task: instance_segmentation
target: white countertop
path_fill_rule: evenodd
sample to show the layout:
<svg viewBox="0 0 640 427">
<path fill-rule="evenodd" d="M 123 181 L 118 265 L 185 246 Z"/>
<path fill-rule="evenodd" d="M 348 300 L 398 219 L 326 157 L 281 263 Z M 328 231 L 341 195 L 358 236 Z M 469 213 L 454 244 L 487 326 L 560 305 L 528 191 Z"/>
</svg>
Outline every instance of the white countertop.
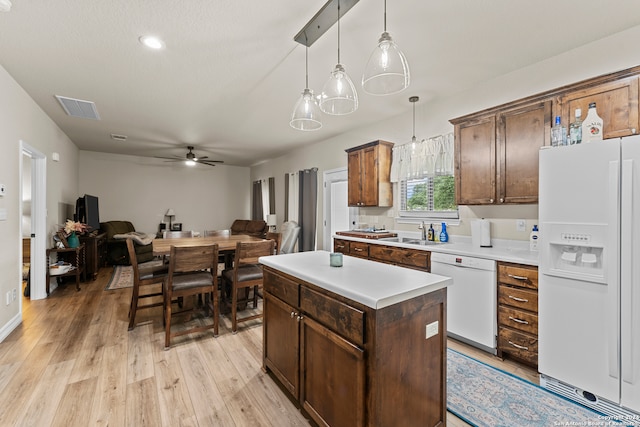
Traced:
<svg viewBox="0 0 640 427">
<path fill-rule="evenodd" d="M 372 239 L 365 239 L 340 235 L 334 235 L 331 237 L 339 239 L 392 246 L 436 252 L 446 253 L 464 256 L 471 256 L 481 258 L 527 265 L 538 266 L 538 252 L 529 250 L 529 241 L 524 241 L 492 239 L 492 243 L 493 247 L 487 248 L 483 248 L 471 245 L 471 237 L 455 236 L 451 236 L 451 242 L 423 246 L 414 244 Z M 420 238 L 419 234 L 398 232 L 399 237 L 411 237 Z"/>
<path fill-rule="evenodd" d="M 258 260 L 263 264 L 340 295 L 375 309 L 386 307 L 451 285 L 452 279 L 438 275 L 390 265 L 349 256 L 343 256 L 343 267 L 330 267 L 329 262 L 329 252 L 323 251 L 314 251 L 262 257 Z"/>
</svg>

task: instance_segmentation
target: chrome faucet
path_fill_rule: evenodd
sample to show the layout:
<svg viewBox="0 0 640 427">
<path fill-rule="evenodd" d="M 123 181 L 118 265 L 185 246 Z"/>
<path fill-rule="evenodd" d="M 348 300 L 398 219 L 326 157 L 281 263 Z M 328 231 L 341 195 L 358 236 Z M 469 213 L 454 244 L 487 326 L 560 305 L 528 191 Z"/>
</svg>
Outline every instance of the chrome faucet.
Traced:
<svg viewBox="0 0 640 427">
<path fill-rule="evenodd" d="M 421 229 L 422 233 L 422 235 L 421 239 L 425 241 L 427 240 L 427 231 L 426 226 L 424 221 L 422 221 L 418 228 Z"/>
</svg>

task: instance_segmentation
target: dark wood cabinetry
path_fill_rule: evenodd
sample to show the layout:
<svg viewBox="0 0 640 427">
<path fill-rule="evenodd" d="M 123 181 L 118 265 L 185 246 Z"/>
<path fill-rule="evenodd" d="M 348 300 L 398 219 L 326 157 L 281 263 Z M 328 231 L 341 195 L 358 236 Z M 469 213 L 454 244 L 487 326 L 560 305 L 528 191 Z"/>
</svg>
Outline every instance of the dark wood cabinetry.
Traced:
<svg viewBox="0 0 640 427">
<path fill-rule="evenodd" d="M 391 156 L 392 143 L 384 141 L 373 141 L 373 142 L 345 150 L 348 154 L 348 206 L 367 207 L 375 206 L 388 207 L 393 206 L 392 188 L 390 180 Z"/>
<path fill-rule="evenodd" d="M 536 203 L 538 199 L 538 151 L 541 146 L 549 144 L 550 137 L 552 106 L 551 100 L 545 100 L 485 114 L 453 121 L 455 137 L 456 201 L 460 205 L 527 203 Z"/>
<path fill-rule="evenodd" d="M 593 79 L 584 83 L 584 87 L 579 88 L 560 96 L 558 100 L 559 107 L 558 115 L 562 116 L 562 123 L 567 124 L 575 120 L 575 111 L 578 107 L 582 113 L 582 120 L 586 117 L 590 103 L 595 102 L 597 112 L 603 121 L 603 138 L 607 139 L 628 136 L 638 133 L 639 126 L 638 99 L 639 99 L 638 76 L 616 78 L 611 82 L 609 75 L 598 79 Z"/>
<path fill-rule="evenodd" d="M 338 427 L 386 426 L 391 425 L 416 426 L 443 426 L 446 418 L 446 289 L 442 289 L 376 310 L 269 267 L 264 266 L 264 283 L 263 364 L 284 386 L 318 425 Z M 438 332 L 425 340 L 425 325 L 435 325 Z"/>
<path fill-rule="evenodd" d="M 430 272 L 430 251 L 386 245 L 375 243 L 370 244 L 364 242 L 352 241 L 341 239 L 334 239 L 334 252 L 340 252 L 346 255 L 349 255 L 389 264 Z"/>
<path fill-rule="evenodd" d="M 537 366 L 538 360 L 538 273 L 536 267 L 505 263 L 498 263 L 498 314 L 497 318 L 498 330 L 498 357 L 508 354 L 533 366 Z"/>
<path fill-rule="evenodd" d="M 95 280 L 98 272 L 101 267 L 105 265 L 106 261 L 106 233 L 101 233 L 94 236 L 89 235 L 83 236 L 79 236 L 80 241 L 85 244 L 85 248 L 86 252 L 85 257 L 85 268 L 87 276 L 92 280 Z"/>
<path fill-rule="evenodd" d="M 575 109 L 580 108 L 585 119 L 590 102 L 595 102 L 598 114 L 604 121 L 604 139 L 615 138 L 637 134 L 640 129 L 639 96 L 640 66 L 593 78 L 450 120 L 454 126 L 455 144 L 455 160 L 456 200 L 459 205 L 538 203 L 538 151 L 541 146 L 550 145 L 550 134 L 554 116 L 560 116 L 562 124 L 568 127 L 575 119 Z"/>
</svg>

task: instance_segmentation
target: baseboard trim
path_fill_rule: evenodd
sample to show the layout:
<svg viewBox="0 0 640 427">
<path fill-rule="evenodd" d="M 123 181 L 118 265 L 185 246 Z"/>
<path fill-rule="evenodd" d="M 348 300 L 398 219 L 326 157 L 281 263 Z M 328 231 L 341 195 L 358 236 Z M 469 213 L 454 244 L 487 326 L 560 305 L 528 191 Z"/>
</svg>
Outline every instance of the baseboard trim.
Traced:
<svg viewBox="0 0 640 427">
<path fill-rule="evenodd" d="M 3 342 L 6 337 L 22 323 L 22 318 L 21 313 L 17 313 L 10 321 L 0 328 L 0 342 Z"/>
</svg>

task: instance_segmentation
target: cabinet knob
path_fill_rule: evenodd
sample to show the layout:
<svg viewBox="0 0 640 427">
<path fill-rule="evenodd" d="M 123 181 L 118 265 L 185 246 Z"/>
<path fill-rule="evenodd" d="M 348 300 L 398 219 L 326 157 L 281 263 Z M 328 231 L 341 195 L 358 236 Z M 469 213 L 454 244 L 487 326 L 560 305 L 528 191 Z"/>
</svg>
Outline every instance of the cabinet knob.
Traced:
<svg viewBox="0 0 640 427">
<path fill-rule="evenodd" d="M 500 198 L 499 202 L 500 200 L 500 203 L 504 203 L 504 198 Z"/>
<path fill-rule="evenodd" d="M 494 199 L 492 197 L 489 201 L 490 203 L 494 203 Z"/>
<path fill-rule="evenodd" d="M 296 314 L 293 310 L 290 314 L 290 317 L 293 318 L 295 317 L 297 313 Z"/>
<path fill-rule="evenodd" d="M 297 321 L 299 322 L 304 318 L 302 317 L 304 316 L 300 315 L 298 316 L 297 317 Z"/>
</svg>

